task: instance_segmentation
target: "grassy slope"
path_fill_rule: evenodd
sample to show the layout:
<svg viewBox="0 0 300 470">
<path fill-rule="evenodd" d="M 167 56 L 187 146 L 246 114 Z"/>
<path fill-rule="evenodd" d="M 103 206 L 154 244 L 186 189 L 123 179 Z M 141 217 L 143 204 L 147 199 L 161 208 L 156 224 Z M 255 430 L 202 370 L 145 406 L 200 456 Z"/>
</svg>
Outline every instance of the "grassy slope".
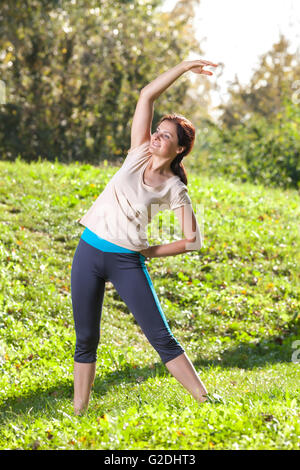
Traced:
<svg viewBox="0 0 300 470">
<path fill-rule="evenodd" d="M 73 255 L 84 227 L 75 222 L 87 210 L 115 172 L 117 168 L 73 164 L 68 166 L 44 161 L 30 165 L 18 160 L 16 163 L 0 162 L 1 265 L 0 314 L 0 448 L 5 449 L 280 449 L 299 449 L 299 359 L 295 342 L 299 338 L 300 289 L 299 284 L 299 196 L 296 191 L 282 191 L 249 184 L 236 185 L 221 178 L 213 179 L 191 174 L 189 178 L 189 192 L 198 215 L 204 210 L 205 245 L 200 251 L 167 258 L 155 258 L 147 262 L 147 267 L 172 330 L 194 363 L 215 402 L 199 405 L 171 376 L 147 341 L 112 285 L 108 283 L 103 308 L 97 375 L 87 416 L 75 417 L 72 410 L 74 333 L 70 289 L 70 274 Z M 159 230 L 159 221 L 167 222 L 170 211 L 156 217 L 149 229 L 149 244 L 168 243 L 181 236 L 175 219 L 175 234 L 169 238 Z"/>
</svg>

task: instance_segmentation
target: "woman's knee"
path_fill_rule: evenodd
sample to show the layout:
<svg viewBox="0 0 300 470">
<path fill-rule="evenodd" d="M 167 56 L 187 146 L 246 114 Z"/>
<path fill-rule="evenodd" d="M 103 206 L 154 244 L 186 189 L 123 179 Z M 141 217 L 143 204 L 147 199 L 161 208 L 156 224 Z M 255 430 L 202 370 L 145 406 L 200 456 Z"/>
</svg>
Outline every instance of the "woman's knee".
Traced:
<svg viewBox="0 0 300 470">
<path fill-rule="evenodd" d="M 97 350 L 100 338 L 100 334 L 90 333 L 91 334 L 77 335 L 76 342 L 74 360 L 77 362 L 82 362 L 87 363 L 96 362 L 97 356 Z"/>
<path fill-rule="evenodd" d="M 176 339 L 172 334 L 168 334 L 161 336 L 152 338 L 150 342 L 154 348 L 160 356 L 162 361 L 165 363 L 175 358 L 180 354 L 184 353 L 184 349 L 182 347 Z"/>
</svg>

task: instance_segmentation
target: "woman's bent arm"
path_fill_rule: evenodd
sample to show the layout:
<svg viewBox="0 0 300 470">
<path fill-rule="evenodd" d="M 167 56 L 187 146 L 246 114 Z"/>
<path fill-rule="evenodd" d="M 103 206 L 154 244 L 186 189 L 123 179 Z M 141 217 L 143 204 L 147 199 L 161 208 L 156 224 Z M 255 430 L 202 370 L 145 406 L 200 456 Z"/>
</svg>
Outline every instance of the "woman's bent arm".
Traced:
<svg viewBox="0 0 300 470">
<path fill-rule="evenodd" d="M 200 243 L 196 248 L 193 242 L 193 240 L 184 239 L 176 241 L 166 244 L 158 245 L 154 245 L 140 252 L 142 254 L 147 258 L 160 257 L 173 256 L 191 251 L 200 250 L 202 245 Z M 190 248 L 191 244 L 193 244 L 194 248 Z"/>
</svg>

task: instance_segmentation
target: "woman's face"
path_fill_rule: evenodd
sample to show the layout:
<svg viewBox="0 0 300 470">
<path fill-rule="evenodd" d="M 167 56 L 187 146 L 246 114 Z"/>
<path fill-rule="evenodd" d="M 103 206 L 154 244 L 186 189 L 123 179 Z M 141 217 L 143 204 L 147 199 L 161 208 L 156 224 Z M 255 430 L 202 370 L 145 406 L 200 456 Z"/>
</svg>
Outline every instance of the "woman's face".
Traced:
<svg viewBox="0 0 300 470">
<path fill-rule="evenodd" d="M 185 148 L 182 146 L 178 146 L 178 139 L 176 129 L 176 124 L 168 120 L 164 120 L 156 129 L 154 133 L 151 136 L 150 149 L 154 155 L 165 157 L 169 157 L 171 159 L 175 158 L 177 154 L 182 152 Z"/>
</svg>

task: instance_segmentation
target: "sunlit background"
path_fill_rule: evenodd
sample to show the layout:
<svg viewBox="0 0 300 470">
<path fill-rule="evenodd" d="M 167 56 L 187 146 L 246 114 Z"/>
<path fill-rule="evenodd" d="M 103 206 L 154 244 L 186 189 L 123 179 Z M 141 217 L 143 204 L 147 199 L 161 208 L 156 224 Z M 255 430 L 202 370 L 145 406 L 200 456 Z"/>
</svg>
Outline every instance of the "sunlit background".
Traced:
<svg viewBox="0 0 300 470">
<path fill-rule="evenodd" d="M 226 102 L 226 91 L 229 81 L 234 80 L 236 74 L 241 84 L 247 84 L 254 70 L 259 65 L 259 56 L 267 52 L 278 39 L 281 32 L 290 42 L 290 53 L 298 51 L 300 57 L 300 1 L 294 0 L 201 0 L 199 6 L 195 6 L 195 35 L 205 53 L 200 57 L 212 61 L 224 63 L 223 74 L 217 79 L 220 87 L 220 92 L 211 92 L 213 104 L 216 106 L 222 102 Z M 160 10 L 170 12 L 178 0 L 166 0 Z M 188 59 L 194 59 L 199 57 L 192 53 Z M 191 80 L 200 79 L 191 74 Z M 212 76 L 210 80 L 214 81 L 216 76 Z M 213 108 L 210 113 L 214 114 Z"/>
</svg>

